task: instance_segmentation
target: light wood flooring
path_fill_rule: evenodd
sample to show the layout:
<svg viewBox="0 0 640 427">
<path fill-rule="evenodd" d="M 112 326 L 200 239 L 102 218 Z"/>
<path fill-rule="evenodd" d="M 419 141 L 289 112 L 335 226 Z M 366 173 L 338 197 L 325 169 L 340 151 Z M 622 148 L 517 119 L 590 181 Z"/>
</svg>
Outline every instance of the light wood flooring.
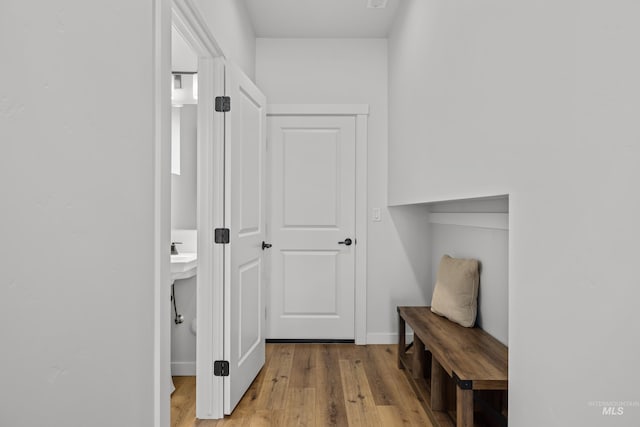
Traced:
<svg viewBox="0 0 640 427">
<path fill-rule="evenodd" d="M 267 344 L 267 353 L 265 366 L 231 415 L 222 420 L 195 420 L 195 377 L 173 377 L 176 388 L 171 401 L 171 427 L 274 426 L 353 426 L 373 427 L 418 426 L 432 426 L 403 373 L 397 368 L 396 345 L 378 345 L 358 346 L 351 344 Z"/>
</svg>

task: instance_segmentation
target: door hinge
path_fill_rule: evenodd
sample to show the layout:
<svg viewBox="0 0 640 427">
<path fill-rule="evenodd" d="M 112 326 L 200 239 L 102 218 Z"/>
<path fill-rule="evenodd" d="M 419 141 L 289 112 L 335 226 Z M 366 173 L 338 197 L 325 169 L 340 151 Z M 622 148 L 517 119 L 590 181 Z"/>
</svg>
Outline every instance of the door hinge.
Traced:
<svg viewBox="0 0 640 427">
<path fill-rule="evenodd" d="M 228 244 L 230 240 L 230 230 L 227 228 L 216 228 L 214 231 L 214 242 L 217 244 Z"/>
<path fill-rule="evenodd" d="M 229 376 L 229 362 L 227 361 L 215 361 L 214 364 L 214 376 L 223 376 L 221 377 Z"/>
<path fill-rule="evenodd" d="M 230 97 L 226 96 L 219 96 L 215 98 L 215 111 L 218 112 L 229 112 L 231 109 L 231 101 Z"/>
</svg>

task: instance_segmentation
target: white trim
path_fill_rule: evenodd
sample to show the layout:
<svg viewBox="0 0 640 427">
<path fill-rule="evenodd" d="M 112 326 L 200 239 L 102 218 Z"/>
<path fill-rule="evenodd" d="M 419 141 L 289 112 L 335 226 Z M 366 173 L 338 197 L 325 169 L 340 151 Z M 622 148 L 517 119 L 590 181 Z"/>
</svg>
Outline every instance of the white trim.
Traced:
<svg viewBox="0 0 640 427">
<path fill-rule="evenodd" d="M 429 213 L 429 222 L 433 224 L 452 225 L 472 227 L 493 229 L 508 230 L 509 228 L 509 213 Z"/>
<path fill-rule="evenodd" d="M 216 174 L 219 168 L 219 145 L 223 144 L 218 131 L 219 124 L 214 121 L 219 119 L 213 110 L 215 93 L 220 93 L 220 82 L 223 77 L 223 71 L 217 67 L 217 60 L 200 56 L 198 66 L 199 75 L 197 157 L 198 166 L 197 187 L 198 254 L 199 262 L 196 280 L 197 329 L 196 350 L 196 416 L 201 419 L 214 419 L 223 417 L 222 408 L 222 379 L 212 376 L 213 361 L 221 359 L 222 349 L 221 339 L 222 327 L 216 314 L 224 310 L 221 299 L 218 295 L 222 281 L 222 247 L 213 244 L 213 229 L 220 223 L 220 203 L 217 198 L 221 192 Z"/>
<path fill-rule="evenodd" d="M 153 362 L 153 426 L 164 427 L 170 424 L 170 312 L 169 308 L 170 286 L 170 176 L 170 129 L 171 117 L 169 76 L 171 59 L 170 52 L 170 24 L 171 10 L 169 0 L 154 0 L 153 5 L 154 12 L 153 21 L 153 91 L 154 137 L 153 147 L 154 157 L 154 192 L 153 225 L 154 232 L 153 245 L 153 303 L 154 307 Z"/>
<path fill-rule="evenodd" d="M 225 255 L 225 249 L 224 245 L 215 244 L 212 235 L 210 243 L 214 248 L 215 255 L 213 268 L 216 273 L 210 307 L 213 324 L 212 331 L 213 358 L 210 362 L 212 368 L 214 360 L 224 360 L 225 324 L 227 311 L 224 307 L 229 307 L 225 301 L 225 272 L 227 261 Z M 212 203 L 219 208 L 214 210 L 214 222 L 217 228 L 223 227 L 225 223 L 225 123 L 225 114 L 214 114 L 213 124 L 215 133 L 213 141 L 213 156 L 215 165 L 211 179 L 214 185 L 214 196 Z M 214 93 L 223 96 L 226 92 L 225 81 L 227 71 L 222 57 L 214 59 L 213 63 L 215 70 Z M 215 384 L 214 394 L 215 400 L 215 419 L 224 418 L 224 377 L 213 377 Z"/>
<path fill-rule="evenodd" d="M 219 57 L 224 58 L 222 50 L 211 33 L 194 0 L 172 0 L 172 24 L 189 45 L 194 49 L 199 56 L 208 56 L 211 58 Z"/>
<path fill-rule="evenodd" d="M 171 362 L 171 372 L 172 376 L 192 376 L 196 375 L 196 361 L 184 361 L 182 362 Z"/>
<path fill-rule="evenodd" d="M 397 345 L 398 341 L 398 333 L 368 333 L 367 336 L 367 345 L 386 344 L 393 344 Z M 405 342 L 410 343 L 413 338 L 413 333 L 405 333 Z"/>
<path fill-rule="evenodd" d="M 356 118 L 356 210 L 355 214 L 356 222 L 356 237 L 357 241 L 355 255 L 355 343 L 359 345 L 367 344 L 366 324 L 367 320 L 367 249 L 368 223 L 367 194 L 368 190 L 367 173 L 367 167 L 368 157 L 367 153 L 368 139 L 368 116 L 360 113 Z"/>
<path fill-rule="evenodd" d="M 356 243 L 355 260 L 355 316 L 354 321 L 355 343 L 359 345 L 368 344 L 366 329 L 367 313 L 367 227 L 368 223 L 367 210 L 367 199 L 368 187 L 367 174 L 368 120 L 369 104 L 269 104 L 267 108 L 267 116 L 302 116 L 306 115 L 351 116 L 356 117 L 356 167 L 355 234 Z"/>
<path fill-rule="evenodd" d="M 362 115 L 369 115 L 369 104 L 271 104 L 267 106 L 267 116 L 286 115 L 286 116 L 309 115 L 345 115 L 349 116 Z"/>
<path fill-rule="evenodd" d="M 454 194 L 444 194 L 437 197 L 425 199 L 395 201 L 393 200 L 389 201 L 388 206 L 423 205 L 428 205 L 438 203 L 448 202 L 471 201 L 478 200 L 478 201 L 502 198 L 509 196 L 509 191 L 497 190 L 495 192 L 483 194 L 466 194 L 462 193 Z"/>
<path fill-rule="evenodd" d="M 197 395 L 196 414 L 197 418 L 222 418 L 223 391 L 221 378 L 211 375 L 213 360 L 221 359 L 223 337 L 222 314 L 224 310 L 222 280 L 223 249 L 212 243 L 212 230 L 216 224 L 222 224 L 222 181 L 218 175 L 222 168 L 221 146 L 224 142 L 221 121 L 213 112 L 214 96 L 223 94 L 224 64 L 222 51 L 210 32 L 194 0 L 155 0 L 154 45 L 156 54 L 154 87 L 155 107 L 155 193 L 154 220 L 155 240 L 154 255 L 155 269 L 154 290 L 154 427 L 164 427 L 170 424 L 170 366 L 169 327 L 170 323 L 169 296 L 170 191 L 170 87 L 168 83 L 171 70 L 170 33 L 172 24 L 199 56 L 198 153 L 198 242 L 199 262 L 197 284 L 198 333 L 196 356 Z"/>
<path fill-rule="evenodd" d="M 224 417 L 224 377 L 212 377 L 211 372 L 214 360 L 224 360 L 224 330 L 225 312 L 224 289 L 224 266 L 225 262 L 224 245 L 214 244 L 213 228 L 221 227 L 224 223 L 224 180 L 225 173 L 224 166 L 225 158 L 224 149 L 225 139 L 224 114 L 213 114 L 214 101 L 210 103 L 213 131 L 209 144 L 213 146 L 213 169 L 209 178 L 213 196 L 211 200 L 212 221 L 213 226 L 209 227 L 210 235 L 208 241 L 209 246 L 213 248 L 213 267 L 214 276 L 212 284 L 212 290 L 207 309 L 209 310 L 211 318 L 211 343 L 212 347 L 211 358 L 208 362 L 208 366 L 203 366 L 203 371 L 209 370 L 209 375 L 212 379 L 214 385 L 211 396 L 213 404 L 212 418 L 218 419 Z M 213 89 L 210 93 L 220 95 L 225 93 L 225 65 L 222 58 L 215 58 L 212 62 L 214 73 Z M 198 418 L 205 418 L 201 413 Z M 203 140 L 204 145 L 208 142 Z"/>
<path fill-rule="evenodd" d="M 222 277 L 223 287 L 223 304 L 229 310 L 223 310 L 223 328 L 222 332 L 223 354 L 221 360 L 229 361 L 231 349 L 224 346 L 225 341 L 225 337 L 231 337 L 231 292 L 227 291 L 231 285 L 231 260 L 230 251 L 227 251 L 229 255 L 224 257 L 222 270 L 227 273 Z M 223 158 L 221 170 L 223 181 L 223 198 L 222 198 L 224 209 L 222 227 L 229 228 L 229 223 L 231 216 L 231 180 L 226 178 L 231 173 L 231 158 L 224 153 L 226 148 L 223 144 Z M 222 128 L 224 132 L 224 140 L 231 142 L 231 128 L 230 119 L 225 113 Z M 223 382 L 223 417 L 230 404 L 230 393 L 224 392 L 227 388 Z M 231 71 L 227 75 L 225 67 L 224 86 L 224 94 L 230 96 L 230 79 Z"/>
</svg>

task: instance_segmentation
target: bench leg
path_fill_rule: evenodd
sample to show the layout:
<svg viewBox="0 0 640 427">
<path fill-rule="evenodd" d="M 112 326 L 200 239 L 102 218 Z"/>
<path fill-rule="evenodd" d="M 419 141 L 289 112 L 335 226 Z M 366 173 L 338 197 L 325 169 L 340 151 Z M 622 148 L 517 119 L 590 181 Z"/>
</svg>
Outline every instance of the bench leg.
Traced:
<svg viewBox="0 0 640 427">
<path fill-rule="evenodd" d="M 424 378 L 426 361 L 425 354 L 425 346 L 414 332 L 413 345 L 414 350 L 413 357 L 413 377 L 420 379 Z"/>
<path fill-rule="evenodd" d="M 406 328 L 405 321 L 400 315 L 398 312 L 398 340 L 397 359 L 398 369 L 404 369 L 402 361 L 405 355 L 406 349 Z"/>
<path fill-rule="evenodd" d="M 435 411 L 446 411 L 446 380 L 448 376 L 438 361 L 432 356 L 431 375 L 431 408 Z"/>
<path fill-rule="evenodd" d="M 457 392 L 456 399 L 456 407 L 457 427 L 474 427 L 473 416 L 474 410 L 473 393 L 473 389 L 461 389 L 458 385 L 456 388 Z"/>
</svg>

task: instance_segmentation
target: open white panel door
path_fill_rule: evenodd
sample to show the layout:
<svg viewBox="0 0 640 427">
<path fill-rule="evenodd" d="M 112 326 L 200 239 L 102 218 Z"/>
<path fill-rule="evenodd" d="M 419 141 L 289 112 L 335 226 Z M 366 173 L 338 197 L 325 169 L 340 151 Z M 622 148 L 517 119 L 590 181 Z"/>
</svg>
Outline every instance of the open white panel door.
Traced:
<svg viewBox="0 0 640 427">
<path fill-rule="evenodd" d="M 266 115 L 266 99 L 250 79 L 231 63 L 226 66 L 225 86 L 226 95 L 230 97 L 231 110 L 225 116 L 225 223 L 230 235 L 225 264 L 225 358 L 229 363 L 229 375 L 224 380 L 224 401 L 225 415 L 231 413 L 264 364 L 265 360 L 265 302 L 264 269 L 262 243 L 265 239 L 265 207 Z"/>
</svg>

